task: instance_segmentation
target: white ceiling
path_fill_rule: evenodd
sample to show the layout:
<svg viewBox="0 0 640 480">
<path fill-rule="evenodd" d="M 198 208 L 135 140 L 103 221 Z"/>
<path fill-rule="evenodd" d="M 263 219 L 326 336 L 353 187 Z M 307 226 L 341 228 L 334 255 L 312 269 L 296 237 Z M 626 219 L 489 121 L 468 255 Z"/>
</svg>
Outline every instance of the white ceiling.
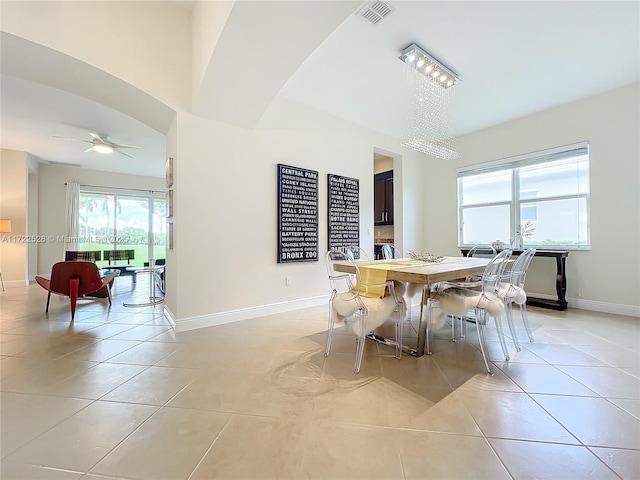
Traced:
<svg viewBox="0 0 640 480">
<path fill-rule="evenodd" d="M 406 121 L 409 96 L 406 67 L 397 57 L 407 45 L 417 43 L 460 75 L 462 81 L 455 87 L 453 121 L 456 134 L 460 135 L 635 82 L 640 80 L 640 3 L 633 1 L 618 2 L 596 1 L 554 2 L 399 1 L 389 3 L 395 10 L 375 27 L 356 15 L 350 15 L 306 60 L 283 86 L 279 95 L 384 133 L 401 138 Z M 6 75 L 3 50 L 2 68 L 1 147 L 29 152 L 40 160 L 77 164 L 86 168 L 162 177 L 164 173 L 164 135 L 122 113 L 76 95 Z M 89 144 L 54 138 L 54 135 L 90 140 L 89 131 L 109 134 L 111 141 L 143 147 L 132 151 L 135 160 L 116 154 L 83 153 Z"/>
<path fill-rule="evenodd" d="M 461 82 L 455 86 L 453 124 L 457 135 L 474 131 L 638 81 L 640 77 L 640 16 L 638 2 L 582 1 L 499 1 L 400 1 L 388 3 L 396 9 L 375 26 L 354 15 L 346 19 L 307 60 L 283 88 L 281 95 L 381 132 L 401 138 L 407 117 L 408 88 L 407 67 L 397 58 L 404 48 L 415 42 L 460 75 Z"/>
<path fill-rule="evenodd" d="M 2 148 L 29 152 L 41 162 L 47 163 L 51 162 L 97 170 L 162 177 L 165 172 L 165 136 L 157 131 L 127 115 L 88 99 L 60 90 L 25 80 L 3 75 L 1 80 L 2 98 Z M 108 134 L 110 140 L 115 143 L 142 147 L 138 149 L 125 149 L 134 159 L 115 152 L 109 155 L 83 152 L 92 145 L 82 142 L 57 138 L 53 136 L 67 137 L 88 141 L 92 140 L 89 132 Z"/>
</svg>

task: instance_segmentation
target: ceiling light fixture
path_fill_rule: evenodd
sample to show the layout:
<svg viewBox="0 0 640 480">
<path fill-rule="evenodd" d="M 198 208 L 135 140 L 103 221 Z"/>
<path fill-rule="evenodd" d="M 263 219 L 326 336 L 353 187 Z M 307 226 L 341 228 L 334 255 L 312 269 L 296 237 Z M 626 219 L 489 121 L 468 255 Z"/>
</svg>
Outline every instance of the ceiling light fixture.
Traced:
<svg viewBox="0 0 640 480">
<path fill-rule="evenodd" d="M 451 87 L 457 84 L 460 80 L 457 74 L 434 57 L 415 44 L 406 47 L 398 58 L 410 68 L 408 72 L 413 91 L 414 99 L 412 106 L 411 119 L 408 126 L 406 138 L 400 143 L 409 148 L 440 158 L 447 159 L 459 158 L 460 154 L 454 144 L 450 114 L 453 91 Z"/>
<path fill-rule="evenodd" d="M 109 154 L 113 152 L 113 148 L 111 146 L 104 144 L 94 144 L 93 149 L 93 151 L 103 154 Z"/>
</svg>

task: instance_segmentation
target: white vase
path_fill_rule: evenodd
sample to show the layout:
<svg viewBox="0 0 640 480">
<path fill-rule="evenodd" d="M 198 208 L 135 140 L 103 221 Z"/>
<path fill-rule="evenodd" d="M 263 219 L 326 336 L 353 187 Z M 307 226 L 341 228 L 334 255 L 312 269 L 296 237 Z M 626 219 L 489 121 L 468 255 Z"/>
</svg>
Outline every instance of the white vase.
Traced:
<svg viewBox="0 0 640 480">
<path fill-rule="evenodd" d="M 512 249 L 517 250 L 523 250 L 524 248 L 524 243 L 522 235 L 518 234 L 517 233 L 511 245 Z"/>
</svg>

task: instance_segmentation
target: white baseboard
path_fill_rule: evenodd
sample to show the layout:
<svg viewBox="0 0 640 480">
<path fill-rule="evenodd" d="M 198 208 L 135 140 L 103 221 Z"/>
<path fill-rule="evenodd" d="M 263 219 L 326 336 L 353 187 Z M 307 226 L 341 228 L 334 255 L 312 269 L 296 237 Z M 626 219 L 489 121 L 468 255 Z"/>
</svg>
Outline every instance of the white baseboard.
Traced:
<svg viewBox="0 0 640 480">
<path fill-rule="evenodd" d="M 581 299 L 576 299 L 568 298 L 567 300 L 570 308 L 575 308 L 592 311 L 629 316 L 640 317 L 640 306 L 617 304 Z"/>
<path fill-rule="evenodd" d="M 170 323 L 174 330 L 176 330 L 176 320 L 175 316 L 171 310 L 165 305 L 167 304 L 163 304 L 164 315 L 165 317 Z"/>
<path fill-rule="evenodd" d="M 573 308 L 591 311 L 629 316 L 640 317 L 640 306 L 632 305 L 616 304 L 598 301 L 588 300 L 576 298 L 567 298 L 568 308 Z M 528 292 L 533 297 L 548 299 L 557 299 L 557 297 L 552 295 L 534 293 Z"/>
<path fill-rule="evenodd" d="M 29 280 L 15 280 L 7 281 L 3 279 L 3 283 L 5 288 L 9 288 L 22 287 L 29 286 Z"/>
<path fill-rule="evenodd" d="M 169 312 L 174 323 L 174 328 L 176 332 L 181 332 L 201 328 L 235 322 L 249 319 L 257 317 L 269 315 L 322 305 L 327 305 L 329 300 L 330 295 L 323 295 L 321 296 L 283 302 L 217 313 L 197 316 L 180 319 L 176 319 L 170 311 L 165 306 L 165 312 Z"/>
</svg>

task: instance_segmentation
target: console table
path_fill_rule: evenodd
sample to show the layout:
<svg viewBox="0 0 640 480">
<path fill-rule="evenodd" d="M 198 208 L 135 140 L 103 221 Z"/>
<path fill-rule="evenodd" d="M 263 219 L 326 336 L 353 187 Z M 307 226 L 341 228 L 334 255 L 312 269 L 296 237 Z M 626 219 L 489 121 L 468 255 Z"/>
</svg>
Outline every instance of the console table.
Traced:
<svg viewBox="0 0 640 480">
<path fill-rule="evenodd" d="M 558 310 L 566 310 L 568 305 L 566 298 L 566 259 L 570 251 L 554 250 L 536 250 L 535 257 L 550 257 L 556 259 L 556 289 L 557 299 L 546 299 L 527 295 L 527 305 Z M 461 249 L 462 255 L 467 256 L 469 248 Z M 519 255 L 523 252 L 520 250 L 513 250 L 513 255 Z"/>
</svg>

